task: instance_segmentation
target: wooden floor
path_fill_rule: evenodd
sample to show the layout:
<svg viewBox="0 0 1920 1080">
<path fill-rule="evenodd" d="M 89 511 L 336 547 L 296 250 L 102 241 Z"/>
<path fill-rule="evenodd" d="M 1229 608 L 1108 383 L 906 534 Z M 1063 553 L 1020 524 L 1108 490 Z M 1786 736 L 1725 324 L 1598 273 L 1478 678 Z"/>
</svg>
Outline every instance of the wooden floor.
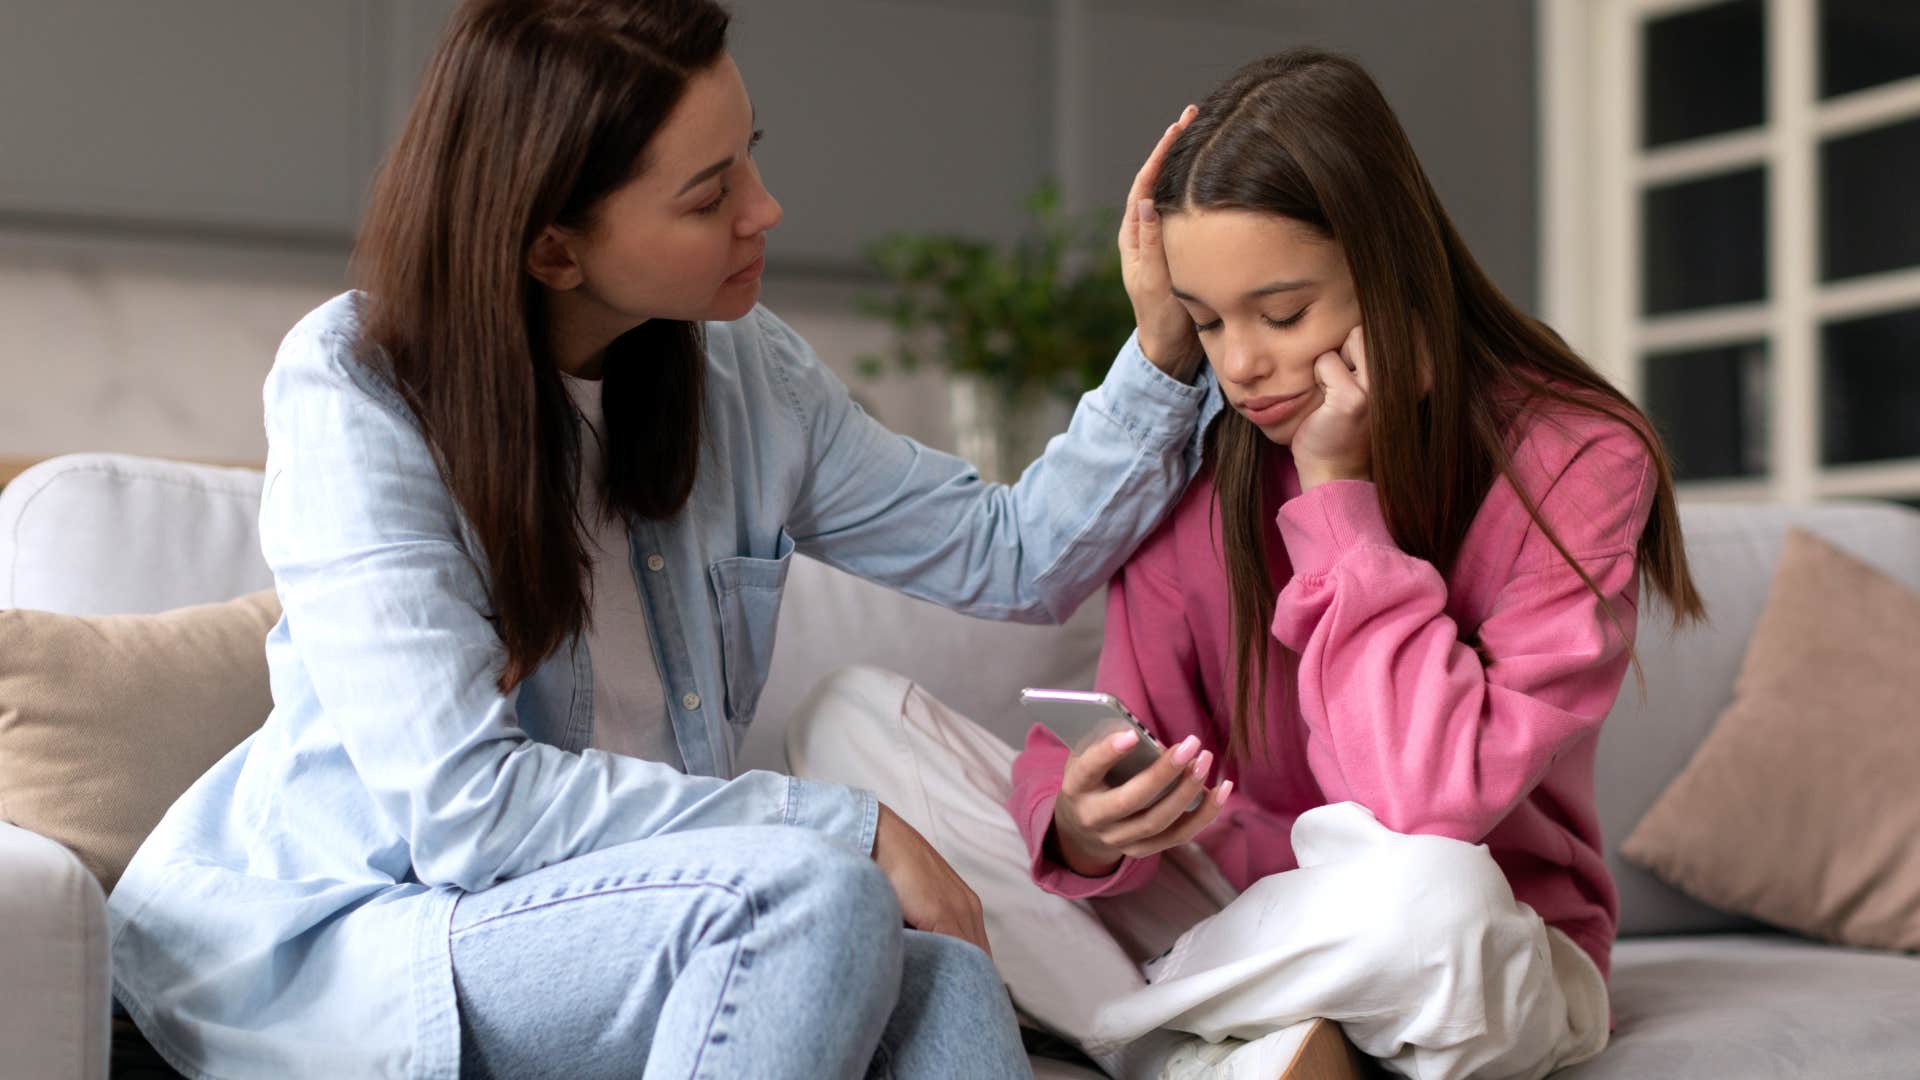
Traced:
<svg viewBox="0 0 1920 1080">
<path fill-rule="evenodd" d="M 1389 1076 L 1386 1072 L 1359 1052 L 1346 1038 L 1337 1024 L 1326 1020 L 1317 1020 L 1296 1055 L 1277 1080 L 1372 1080 Z"/>
<path fill-rule="evenodd" d="M 37 459 L 6 458 L 0 456 L 0 487 L 3 487 L 28 468 L 37 463 Z"/>
</svg>

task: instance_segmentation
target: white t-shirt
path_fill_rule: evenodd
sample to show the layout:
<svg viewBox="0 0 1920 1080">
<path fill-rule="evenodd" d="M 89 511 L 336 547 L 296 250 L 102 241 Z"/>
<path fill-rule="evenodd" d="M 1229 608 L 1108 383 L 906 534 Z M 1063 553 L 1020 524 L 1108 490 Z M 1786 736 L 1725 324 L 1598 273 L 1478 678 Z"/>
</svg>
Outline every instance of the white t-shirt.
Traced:
<svg viewBox="0 0 1920 1080">
<path fill-rule="evenodd" d="M 604 460 L 602 381 L 562 376 L 586 422 L 581 433 L 582 454 L 580 508 L 588 527 L 588 554 L 594 567 L 587 639 L 593 665 L 593 748 L 664 763 L 684 769 L 672 731 L 647 621 L 631 562 L 629 534 L 624 520 L 604 515 L 600 480 Z"/>
</svg>

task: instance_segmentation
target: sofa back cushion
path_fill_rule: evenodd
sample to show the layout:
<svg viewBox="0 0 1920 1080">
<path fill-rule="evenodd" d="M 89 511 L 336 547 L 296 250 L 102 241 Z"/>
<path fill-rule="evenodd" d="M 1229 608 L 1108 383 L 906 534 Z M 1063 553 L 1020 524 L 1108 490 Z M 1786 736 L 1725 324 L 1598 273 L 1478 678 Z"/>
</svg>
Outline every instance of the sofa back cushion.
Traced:
<svg viewBox="0 0 1920 1080">
<path fill-rule="evenodd" d="M 220 468 L 113 454 L 79 454 L 50 459 L 27 470 L 0 491 L 0 606 L 79 614 L 149 613 L 223 600 L 272 586 L 271 576 L 260 551 L 257 521 L 263 474 L 251 469 Z"/>
<path fill-rule="evenodd" d="M 1105 592 L 1096 593 L 1063 625 L 1054 627 L 1011 624 L 967 617 L 868 582 L 806 557 L 796 557 L 787 584 L 768 683 L 760 701 L 743 760 L 747 766 L 785 768 L 783 738 L 787 717 L 823 675 L 849 664 L 871 664 L 910 676 L 938 698 L 1014 745 L 1020 745 L 1032 720 L 1018 703 L 1018 690 L 1028 686 L 1087 689 L 1092 685 L 1101 646 Z"/>
<path fill-rule="evenodd" d="M 1683 506 L 1682 517 L 1691 569 L 1708 609 L 1709 623 L 1674 631 L 1665 605 L 1643 597 L 1637 649 L 1647 684 L 1642 696 L 1631 672 L 1602 731 L 1596 777 L 1599 809 L 1609 864 L 1622 894 L 1621 934 L 1692 933 L 1740 929 L 1752 924 L 1699 903 L 1659 881 L 1650 871 L 1621 859 L 1618 847 L 1688 761 L 1733 697 L 1734 684 L 1781 558 L 1788 528 L 1804 528 L 1910 586 L 1920 587 L 1920 514 L 1892 504 L 1840 503 L 1802 507 L 1700 503 Z"/>
</svg>

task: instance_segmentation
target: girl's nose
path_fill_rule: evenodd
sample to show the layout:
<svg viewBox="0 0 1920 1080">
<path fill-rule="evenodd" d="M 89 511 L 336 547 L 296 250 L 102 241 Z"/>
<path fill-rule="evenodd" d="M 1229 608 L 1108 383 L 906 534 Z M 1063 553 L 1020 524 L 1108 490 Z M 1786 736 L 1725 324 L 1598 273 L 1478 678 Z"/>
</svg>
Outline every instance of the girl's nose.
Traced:
<svg viewBox="0 0 1920 1080">
<path fill-rule="evenodd" d="M 1234 384 L 1250 384 L 1262 381 L 1270 373 L 1271 363 L 1258 346 L 1239 336 L 1223 332 L 1221 341 L 1215 348 L 1208 351 L 1208 357 L 1218 377 Z"/>
</svg>

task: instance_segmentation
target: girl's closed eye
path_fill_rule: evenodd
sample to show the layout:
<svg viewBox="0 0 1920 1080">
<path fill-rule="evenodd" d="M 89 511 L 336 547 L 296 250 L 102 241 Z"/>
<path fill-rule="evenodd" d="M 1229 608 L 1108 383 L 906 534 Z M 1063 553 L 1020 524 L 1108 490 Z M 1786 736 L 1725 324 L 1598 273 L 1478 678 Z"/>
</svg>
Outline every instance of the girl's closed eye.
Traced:
<svg viewBox="0 0 1920 1080">
<path fill-rule="evenodd" d="M 1262 314 L 1261 318 L 1263 322 L 1271 328 L 1282 329 L 1291 327 L 1299 323 L 1309 308 L 1304 308 L 1288 317 L 1278 319 Z M 1222 319 L 1217 317 L 1206 323 L 1196 322 L 1194 326 L 1195 331 L 1199 333 L 1207 333 L 1218 329 L 1222 324 Z"/>
</svg>

